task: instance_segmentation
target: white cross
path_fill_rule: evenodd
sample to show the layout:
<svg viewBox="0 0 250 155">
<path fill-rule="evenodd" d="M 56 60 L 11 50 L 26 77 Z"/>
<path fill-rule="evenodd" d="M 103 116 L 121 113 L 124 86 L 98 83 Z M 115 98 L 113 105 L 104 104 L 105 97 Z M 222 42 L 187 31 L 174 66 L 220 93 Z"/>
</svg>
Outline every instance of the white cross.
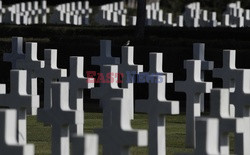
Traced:
<svg viewBox="0 0 250 155">
<path fill-rule="evenodd" d="M 212 83 L 210 82 L 203 82 L 201 79 L 201 61 L 199 60 L 186 60 L 184 65 L 186 70 L 186 80 L 184 81 L 176 81 L 175 84 L 175 91 L 180 92 L 184 92 L 186 95 L 186 146 L 189 147 L 195 147 L 195 117 L 199 117 L 200 115 L 200 94 L 203 93 L 209 93 L 212 88 Z"/>
<path fill-rule="evenodd" d="M 213 71 L 213 76 L 217 78 L 221 78 L 223 81 L 223 88 L 229 88 L 230 90 L 230 92 L 234 92 L 235 88 L 235 75 L 237 71 L 239 71 L 236 67 L 235 63 L 236 61 L 236 51 L 234 50 L 223 50 L 223 67 L 221 68 L 214 68 Z"/>
<path fill-rule="evenodd" d="M 149 124 L 148 134 L 149 148 L 149 154 L 153 154 L 162 155 L 166 154 L 165 125 L 165 115 L 170 114 L 179 114 L 179 102 L 177 101 L 168 101 L 165 96 L 166 94 L 166 88 L 167 78 L 165 74 L 156 75 L 157 71 L 153 73 L 152 69 L 151 70 L 151 74 L 153 75 L 149 75 L 150 80 L 151 79 L 155 79 L 153 81 L 149 82 L 149 98 L 146 100 L 136 100 L 135 103 L 135 111 L 138 112 L 143 112 L 148 114 Z M 163 65 L 161 59 L 162 61 L 162 53 L 150 53 L 150 68 L 155 68 L 157 68 L 156 66 L 160 67 L 160 64 L 156 63 L 156 62 L 160 61 L 162 66 Z M 157 69 L 160 73 L 160 68 Z"/>
<path fill-rule="evenodd" d="M 98 141 L 98 135 L 94 134 L 86 134 L 83 136 L 75 136 L 71 138 L 72 145 L 71 146 L 72 151 L 72 155 L 98 155 L 99 146 Z"/>
<path fill-rule="evenodd" d="M 17 68 L 19 69 L 23 69 L 27 71 L 27 93 L 33 95 L 37 95 L 37 77 L 36 73 L 42 68 L 44 68 L 44 61 L 39 61 L 37 58 L 37 43 L 28 42 L 26 45 L 25 51 L 26 51 L 25 55 L 25 59 L 17 60 L 16 65 Z M 31 112 L 27 112 L 35 115 L 37 114 L 37 108 L 33 108 Z M 36 103 L 31 103 L 34 104 L 38 104 Z"/>
<path fill-rule="evenodd" d="M 131 115 L 131 119 L 135 118 L 134 117 L 134 87 L 135 77 L 139 72 L 143 72 L 143 65 L 138 65 L 134 64 L 134 47 L 132 46 L 123 46 L 122 49 L 122 55 L 121 53 L 122 60 L 121 64 L 118 65 L 118 72 L 121 74 L 123 74 L 122 81 L 122 88 L 127 88 L 129 89 L 128 93 L 129 93 L 128 97 L 129 99 L 128 106 L 130 107 L 128 113 L 132 114 Z"/>
<path fill-rule="evenodd" d="M 202 118 L 196 118 L 196 141 L 196 149 L 195 147 L 194 155 L 221 155 L 219 149 L 219 120 L 215 118 L 204 118 L 200 117 Z"/>
<path fill-rule="evenodd" d="M 146 146 L 147 144 L 147 131 L 143 130 L 135 130 L 131 128 L 130 119 L 130 118 L 127 112 L 127 103 L 126 99 L 116 98 L 114 98 L 104 107 L 103 112 L 103 121 L 108 119 L 112 120 L 108 122 L 103 122 L 103 128 L 101 129 L 96 129 L 95 132 L 98 133 L 99 137 L 100 144 L 104 145 L 103 146 L 103 154 L 108 155 L 129 154 L 129 148 L 132 146 Z"/>
<path fill-rule="evenodd" d="M 91 62 L 92 60 L 92 65 L 99 65 L 101 67 L 103 65 L 118 64 L 120 63 L 120 59 L 118 58 L 112 57 L 111 54 L 111 41 L 109 40 L 101 40 L 100 43 L 100 56 L 96 57 L 92 57 Z"/>
<path fill-rule="evenodd" d="M 23 38 L 21 37 L 13 37 L 12 40 L 12 52 L 10 53 L 4 53 L 3 58 L 4 61 L 11 62 L 12 64 L 12 69 L 17 69 L 16 66 L 16 61 L 20 59 L 24 59 L 25 57 L 24 53 L 23 52 Z"/>
<path fill-rule="evenodd" d="M 50 109 L 51 107 L 51 82 L 55 82 L 56 81 L 62 77 L 66 77 L 67 75 L 67 70 L 65 69 L 61 69 L 57 68 L 57 50 L 53 49 L 45 49 L 44 53 L 45 65 L 43 69 L 42 67 L 38 73 L 37 71 L 37 76 L 43 78 L 44 80 L 44 108 L 42 109 Z"/>
<path fill-rule="evenodd" d="M 214 66 L 214 65 L 213 61 L 206 61 L 205 58 L 205 44 L 203 43 L 194 43 L 193 46 L 193 58 L 196 60 L 201 60 L 201 80 L 204 81 L 205 75 L 205 71 L 209 70 L 213 70 Z M 204 107 L 205 101 L 204 95 L 202 92 L 201 97 L 201 112 L 204 112 L 205 106 Z"/>
<path fill-rule="evenodd" d="M 27 92 L 27 85 L 26 83 L 27 79 L 27 75 L 26 71 L 22 70 L 20 71 L 16 70 L 12 70 L 11 73 L 11 77 L 10 82 L 11 80 L 10 90 L 11 90 L 9 94 L 1 94 L 0 97 L 0 105 L 14 109 L 16 109 L 18 114 L 17 116 L 18 124 L 18 129 L 19 133 L 18 136 L 18 140 L 20 144 L 26 144 L 27 140 L 27 135 L 26 126 L 27 122 L 26 117 L 26 110 L 30 110 L 33 105 L 35 109 L 39 107 L 39 96 L 35 95 L 28 95 Z"/>
<path fill-rule="evenodd" d="M 17 129 L 17 114 L 16 110 L 12 109 L 5 110 L 1 109 L 0 112 L 0 123 L 1 121 L 0 130 L 0 154 L 5 155 L 12 155 L 16 154 L 23 155 L 34 155 L 35 153 L 35 148 L 33 144 L 19 144 L 16 139 Z"/>
<path fill-rule="evenodd" d="M 70 86 L 70 107 L 71 109 L 83 111 L 84 109 L 84 89 L 90 89 L 94 87 L 94 83 L 87 82 L 90 80 L 95 80 L 93 79 L 84 77 L 84 57 L 77 57 L 73 56 L 71 57 L 70 58 L 70 76 L 68 77 L 61 78 L 61 81 L 69 82 Z M 76 134 L 83 134 L 83 124 L 78 124 L 78 125 L 76 128 Z"/>
<path fill-rule="evenodd" d="M 69 84 L 65 82 L 61 82 L 61 83 L 54 82 L 53 84 L 52 82 L 52 107 L 49 109 L 38 109 L 38 120 L 52 125 L 52 147 L 51 145 L 53 155 L 68 155 L 70 154 L 70 150 L 69 129 L 69 125 L 78 124 L 83 124 L 83 111 L 71 110 L 69 106 Z"/>
<path fill-rule="evenodd" d="M 210 110 L 211 108 L 210 117 L 218 118 L 219 122 L 219 129 L 220 145 L 219 145 L 221 155 L 222 154 L 230 154 L 229 143 L 229 133 L 232 132 L 234 133 L 236 137 L 237 137 L 235 141 L 235 154 L 249 154 L 250 152 L 250 151 L 247 146 L 249 145 L 250 139 L 246 134 L 249 134 L 250 126 L 249 117 L 247 118 L 234 117 L 230 116 L 230 106 L 229 101 L 230 103 L 230 98 L 229 93 L 230 95 L 229 89 L 213 89 L 211 90 L 210 105 Z M 239 141 L 237 138 L 242 136 L 243 136 L 243 139 L 239 139 Z"/>
</svg>

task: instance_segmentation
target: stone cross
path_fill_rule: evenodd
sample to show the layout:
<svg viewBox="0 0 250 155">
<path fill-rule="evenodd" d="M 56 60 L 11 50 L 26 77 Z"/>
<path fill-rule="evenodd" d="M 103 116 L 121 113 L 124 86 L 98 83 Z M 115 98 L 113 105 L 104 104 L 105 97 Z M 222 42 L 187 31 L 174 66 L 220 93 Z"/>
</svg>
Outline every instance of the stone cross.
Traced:
<svg viewBox="0 0 250 155">
<path fill-rule="evenodd" d="M 196 143 L 195 142 L 195 117 L 199 117 L 201 112 L 200 111 L 200 94 L 203 93 L 209 93 L 212 88 L 212 83 L 210 82 L 203 82 L 201 79 L 201 61 L 199 60 L 186 60 L 184 66 L 186 70 L 186 80 L 184 81 L 176 81 L 175 84 L 175 91 L 180 92 L 184 92 L 186 95 L 186 146 L 189 147 L 194 148 Z"/>
<path fill-rule="evenodd" d="M 219 120 L 215 118 L 204 118 L 200 117 L 202 118 L 196 118 L 196 146 L 194 155 L 221 155 L 219 151 Z"/>
<path fill-rule="evenodd" d="M 223 50 L 223 64 L 222 68 L 214 68 L 213 71 L 213 76 L 217 78 L 221 78 L 223 81 L 223 88 L 229 88 L 230 90 L 230 92 L 234 92 L 235 88 L 235 74 L 237 71 L 235 63 L 236 61 L 236 51 L 234 50 Z"/>
<path fill-rule="evenodd" d="M 100 100 L 100 105 L 101 107 L 105 107 L 109 103 L 112 98 L 120 97 L 121 98 L 128 98 L 128 89 L 124 88 L 119 88 L 117 83 L 118 79 L 119 78 L 114 76 L 118 73 L 118 69 L 117 65 L 103 65 L 105 66 L 101 67 L 100 73 L 104 74 L 105 77 L 109 76 L 110 79 L 113 78 L 113 81 L 100 81 L 100 87 L 96 87 L 92 89 L 91 90 L 91 98 Z M 112 73 L 109 75 L 107 74 Z"/>
<path fill-rule="evenodd" d="M 127 100 L 125 99 L 118 98 L 114 98 L 109 101 L 109 102 L 104 108 L 103 114 L 103 128 L 101 129 L 96 129 L 95 132 L 98 133 L 99 137 L 100 144 L 104 145 L 103 146 L 103 154 L 106 155 L 110 155 L 129 154 L 129 148 L 132 146 L 146 146 L 147 144 L 147 131 L 143 130 L 135 130 L 131 128 L 130 119 L 130 118 L 127 112 Z M 112 121 L 107 121 L 105 122 L 104 120 L 108 120 L 108 119 Z"/>
<path fill-rule="evenodd" d="M 53 49 L 45 49 L 44 53 L 45 65 L 43 69 L 42 67 L 38 73 L 37 71 L 37 76 L 44 79 L 44 105 L 43 109 L 50 109 L 52 105 L 51 100 L 51 82 L 55 82 L 62 77 L 66 77 L 67 75 L 67 70 L 65 69 L 59 69 L 57 66 L 57 50 Z"/>
<path fill-rule="evenodd" d="M 84 109 L 84 89 L 90 89 L 94 87 L 94 83 L 88 82 L 91 80 L 95 80 L 93 79 L 84 77 L 84 57 L 77 57 L 73 56 L 71 57 L 70 58 L 70 76 L 61 78 L 61 81 L 69 82 L 70 88 L 70 105 L 69 105 L 71 109 L 83 111 Z M 83 134 L 83 124 L 78 124 L 78 126 L 76 128 L 76 134 L 79 135 Z"/>
<path fill-rule="evenodd" d="M 219 122 L 219 134 L 220 142 L 219 146 L 221 155 L 222 154 L 230 154 L 229 143 L 229 133 L 232 132 L 234 133 L 236 138 L 235 141 L 235 154 L 249 154 L 250 152 L 250 151 L 247 146 L 249 145 L 250 139 L 247 135 L 247 134 L 249 134 L 250 127 L 250 123 L 246 121 L 248 120 L 249 122 L 250 118 L 244 118 L 234 117 L 230 116 L 230 109 L 229 98 L 230 100 L 229 93 L 230 95 L 229 89 L 212 89 L 211 91 L 210 104 L 210 110 L 211 108 L 210 117 L 218 118 Z M 243 139 L 240 138 L 243 136 Z"/>
<path fill-rule="evenodd" d="M 98 151 L 99 147 L 98 142 L 98 135 L 94 134 L 86 134 L 83 136 L 75 136 L 71 138 L 72 145 L 72 155 L 98 155 L 99 152 Z"/>
<path fill-rule="evenodd" d="M 99 65 L 101 67 L 103 65 L 118 64 L 120 63 L 120 59 L 119 58 L 115 58 L 111 56 L 111 41 L 109 40 L 101 40 L 100 43 L 100 56 L 98 57 L 92 57 L 91 61 L 92 63 L 92 65 Z"/>
<path fill-rule="evenodd" d="M 143 112 L 148 114 L 149 123 L 148 136 L 149 146 L 148 144 L 149 150 L 149 154 L 152 155 L 165 155 L 166 153 L 165 122 L 165 115 L 170 114 L 179 114 L 179 102 L 177 101 L 168 101 L 165 96 L 166 94 L 166 87 L 167 79 L 166 75 L 157 75 L 157 72 L 153 73 L 151 68 L 155 68 L 160 67 L 160 63 L 156 63 L 158 59 L 161 63 L 162 61 L 162 53 L 150 53 L 150 61 L 151 75 L 148 75 L 150 79 L 154 79 L 153 81 L 149 82 L 149 98 L 146 100 L 136 100 L 135 109 L 136 112 Z M 162 62 L 161 65 L 163 65 Z M 159 58 L 157 59 L 154 58 Z"/>
<path fill-rule="evenodd" d="M 9 94 L 1 94 L 0 97 L 0 105 L 6 107 L 12 108 L 17 110 L 18 130 L 18 142 L 21 144 L 26 144 L 27 142 L 27 133 L 26 126 L 27 122 L 26 117 L 26 112 L 29 108 L 30 111 L 33 105 L 35 109 L 39 107 L 39 96 L 35 95 L 28 95 L 27 92 L 27 85 L 26 83 L 27 79 L 27 75 L 26 71 L 22 70 L 18 71 L 19 70 L 12 70 L 11 73 L 11 79 L 10 90 L 11 90 Z"/>
<path fill-rule="evenodd" d="M 194 43 L 193 46 L 193 59 L 197 60 L 201 60 L 201 80 L 204 81 L 205 75 L 205 71 L 209 70 L 213 70 L 214 66 L 214 62 L 212 61 L 206 61 L 205 58 L 205 44 L 203 43 Z M 205 102 L 204 104 L 205 100 L 203 92 L 200 97 L 201 97 L 201 112 L 204 112 L 205 108 Z"/>
<path fill-rule="evenodd" d="M 12 66 L 12 69 L 17 69 L 16 64 L 17 60 L 22 59 L 26 58 L 25 57 L 24 53 L 23 52 L 23 38 L 21 37 L 13 37 L 12 40 L 12 52 L 10 53 L 4 53 L 3 58 L 3 60 L 7 62 L 11 62 Z"/>
<path fill-rule="evenodd" d="M 132 46 L 123 46 L 122 49 L 122 53 L 121 55 L 122 59 L 121 64 L 118 65 L 118 72 L 122 74 L 123 75 L 122 80 L 122 88 L 127 88 L 130 90 L 128 91 L 129 95 L 128 96 L 129 100 L 128 104 L 130 104 L 129 107 L 130 107 L 128 113 L 132 114 L 131 115 L 131 119 L 135 118 L 134 117 L 134 87 L 135 77 L 139 72 L 143 72 L 143 65 L 138 65 L 134 64 L 134 47 Z"/>
<path fill-rule="evenodd" d="M 50 109 L 38 109 L 38 120 L 52 125 L 52 147 L 51 145 L 53 155 L 68 155 L 70 154 L 70 150 L 69 129 L 69 125 L 76 124 L 83 124 L 83 111 L 71 110 L 69 106 L 69 84 L 65 82 L 53 82 L 52 85 L 52 90 L 51 94 L 52 100 L 52 104 Z"/>
<path fill-rule="evenodd" d="M 34 155 L 35 153 L 35 149 L 34 145 L 30 144 L 19 144 L 16 139 L 17 129 L 17 114 L 16 110 L 12 109 L 4 109 L 6 110 L 1 109 L 0 112 L 0 123 L 1 121 L 0 130 L 0 154 L 5 155 Z"/>
<path fill-rule="evenodd" d="M 27 71 L 27 93 L 33 95 L 37 95 L 37 77 L 36 73 L 42 68 L 44 68 L 44 61 L 39 61 L 37 58 L 37 43 L 28 42 L 26 45 L 25 51 L 26 51 L 25 55 L 25 59 L 23 59 L 17 60 L 16 65 L 16 66 L 18 69 L 22 69 Z M 32 108 L 32 111 L 27 113 L 31 113 L 32 115 L 36 115 L 37 113 L 37 108 Z M 36 103 L 31 103 L 34 104 L 38 104 Z"/>
</svg>

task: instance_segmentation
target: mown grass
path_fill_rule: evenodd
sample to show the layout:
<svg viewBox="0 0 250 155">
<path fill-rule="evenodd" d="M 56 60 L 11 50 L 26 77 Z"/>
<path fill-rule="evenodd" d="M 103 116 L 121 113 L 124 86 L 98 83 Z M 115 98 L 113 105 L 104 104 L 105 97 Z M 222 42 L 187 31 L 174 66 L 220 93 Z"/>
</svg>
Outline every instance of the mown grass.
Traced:
<svg viewBox="0 0 250 155">
<path fill-rule="evenodd" d="M 177 116 L 167 116 L 166 123 L 167 127 L 166 128 L 167 150 L 167 154 L 171 155 L 171 154 L 183 152 L 192 152 L 192 149 L 186 149 L 185 146 L 185 119 L 184 115 L 181 115 Z M 42 155 L 51 154 L 51 127 L 49 126 L 44 126 L 43 123 L 37 122 L 37 121 L 36 117 L 32 116 L 28 116 L 28 142 L 31 143 L 35 144 L 36 154 L 38 155 Z M 85 116 L 85 133 L 92 133 L 94 128 L 101 128 L 102 126 L 102 114 L 100 113 L 86 113 Z M 132 127 L 138 129 L 148 129 L 147 115 L 141 114 L 137 114 L 136 113 L 135 118 L 132 122 Z M 137 148 L 139 147 L 133 147 L 132 146 L 131 151 L 133 155 L 143 155 L 147 154 L 148 149 L 145 147 Z"/>
</svg>

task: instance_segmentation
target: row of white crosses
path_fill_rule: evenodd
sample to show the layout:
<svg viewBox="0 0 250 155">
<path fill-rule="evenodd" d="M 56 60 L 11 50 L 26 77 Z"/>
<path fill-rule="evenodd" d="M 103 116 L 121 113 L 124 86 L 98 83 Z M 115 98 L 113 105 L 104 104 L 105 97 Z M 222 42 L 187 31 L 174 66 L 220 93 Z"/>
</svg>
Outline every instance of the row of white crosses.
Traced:
<svg viewBox="0 0 250 155">
<path fill-rule="evenodd" d="M 89 22 L 90 15 L 93 11 L 91 7 L 90 9 L 89 2 L 90 1 L 78 1 L 76 2 L 72 2 L 68 3 L 60 4 L 54 7 L 54 9 L 53 13 L 50 18 L 50 23 L 55 24 L 63 24 L 80 25 L 89 25 L 90 21 Z"/>
<path fill-rule="evenodd" d="M 3 14 L 3 18 L 2 22 L 4 23 L 15 24 L 19 25 L 22 24 L 26 25 L 35 24 L 47 24 L 47 16 L 49 12 L 50 14 L 50 10 L 47 6 L 47 1 L 45 0 L 41 0 L 40 8 L 39 6 L 39 2 L 37 1 L 29 2 L 25 2 L 14 4 L 10 6 L 9 6 L 5 9 L 5 13 Z"/>
<path fill-rule="evenodd" d="M 187 74 L 186 81 L 176 81 L 175 86 L 176 91 L 185 92 L 186 94 L 186 146 L 188 147 L 195 148 L 195 154 L 202 154 L 225 155 L 230 154 L 229 150 L 229 133 L 233 133 L 235 136 L 235 154 L 242 154 L 246 155 L 250 153 L 250 150 L 248 146 L 250 142 L 250 133 L 249 101 L 250 90 L 249 89 L 250 69 L 237 69 L 235 64 L 236 60 L 236 50 L 223 50 L 223 64 L 222 68 L 216 68 L 212 69 L 214 78 L 221 78 L 223 81 L 223 89 L 212 89 L 212 83 L 202 81 L 201 74 L 201 70 L 211 70 L 213 67 L 213 63 L 204 61 L 204 48 L 204 44 L 194 44 L 194 57 L 199 53 L 203 55 L 195 58 L 201 60 L 188 60 L 184 61 Z M 211 92 L 210 99 L 210 115 L 207 117 L 200 117 L 200 104 L 202 99 L 201 94 Z M 201 133 L 206 133 L 205 138 Z"/>
<path fill-rule="evenodd" d="M 125 5 L 124 1 L 120 1 L 122 2 L 116 2 L 108 4 L 107 4 L 100 6 L 97 14 L 95 18 L 95 22 L 101 25 L 115 25 L 126 26 L 127 24 L 127 9 L 125 9 Z"/>
<path fill-rule="evenodd" d="M 236 1 L 238 2 L 228 4 L 227 7 L 226 11 L 223 14 L 223 20 L 224 26 L 231 27 L 249 27 L 250 25 L 250 10 L 248 9 L 244 9 L 241 7 L 241 3 L 240 1 Z"/>
<path fill-rule="evenodd" d="M 129 154 L 130 146 L 149 146 L 149 154 L 166 154 L 165 114 L 179 114 L 179 105 L 178 101 L 169 101 L 165 99 L 166 83 L 173 83 L 173 73 L 164 73 L 162 69 L 163 58 L 161 53 L 150 53 L 150 69 L 148 73 L 143 72 L 143 66 L 133 64 L 133 46 L 122 46 L 122 61 L 120 64 L 120 58 L 113 58 L 111 55 L 111 41 L 103 40 L 101 42 L 100 57 L 92 57 L 92 65 L 100 65 L 100 70 L 102 74 L 124 72 L 123 82 L 120 88 L 116 82 L 106 83 L 101 83 L 99 87 L 94 87 L 93 79 L 84 77 L 84 57 L 70 57 L 70 74 L 67 78 L 67 70 L 58 68 L 57 65 L 57 51 L 53 49 L 46 49 L 44 52 L 44 60 L 38 60 L 37 55 L 37 43 L 26 43 L 25 55 L 23 51 L 23 39 L 15 36 L 12 40 L 12 52 L 4 54 L 4 60 L 12 63 L 11 77 L 11 90 L 9 94 L 6 94 L 6 85 L 0 85 L 0 105 L 15 110 L 2 110 L 0 114 L 6 123 L 2 127 L 12 127 L 11 133 L 5 130 L 0 131 L 4 135 L 10 135 L 7 137 L 2 136 L 1 139 L 5 139 L 0 147 L 0 154 L 19 154 L 34 154 L 34 147 L 27 144 L 26 114 L 30 114 L 37 115 L 37 119 L 43 123 L 52 125 L 52 154 L 69 155 L 70 151 L 74 154 L 83 154 L 94 155 L 98 154 L 98 136 L 100 144 L 103 146 L 103 154 Z M 91 93 L 91 97 L 100 100 L 100 104 L 103 110 L 103 128 L 94 130 L 99 135 L 91 134 L 86 134 L 83 132 L 84 124 L 84 105 L 83 90 L 92 88 Z M 139 100 L 135 102 L 135 111 L 148 113 L 149 119 L 149 131 L 132 129 L 130 121 L 134 118 L 134 98 L 133 87 L 137 74 L 148 75 L 145 81 L 149 84 L 149 98 L 144 100 Z M 37 93 L 37 78 L 44 78 L 44 107 L 39 106 L 39 96 Z M 12 126 L 8 120 L 10 114 L 17 122 L 13 121 Z M 21 147 L 24 150 L 15 150 Z M 117 81 L 118 77 L 113 79 Z M 71 141 L 72 147 L 69 146 Z M 10 150 L 9 148 L 15 148 Z"/>
</svg>

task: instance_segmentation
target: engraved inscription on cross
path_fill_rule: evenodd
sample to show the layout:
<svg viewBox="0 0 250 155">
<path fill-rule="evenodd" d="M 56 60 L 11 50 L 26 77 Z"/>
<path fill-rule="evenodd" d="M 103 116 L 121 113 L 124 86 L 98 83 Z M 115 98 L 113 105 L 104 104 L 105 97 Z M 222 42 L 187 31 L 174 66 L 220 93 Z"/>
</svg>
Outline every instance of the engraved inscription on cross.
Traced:
<svg viewBox="0 0 250 155">
<path fill-rule="evenodd" d="M 203 82 L 201 79 L 201 61 L 199 60 L 186 60 L 184 65 L 186 70 L 186 80 L 184 81 L 176 81 L 175 84 L 175 91 L 178 92 L 184 92 L 186 95 L 186 146 L 191 148 L 195 147 L 195 117 L 199 117 L 201 112 L 200 111 L 200 94 L 203 93 L 209 93 L 212 88 L 212 83 L 210 82 Z"/>
</svg>

